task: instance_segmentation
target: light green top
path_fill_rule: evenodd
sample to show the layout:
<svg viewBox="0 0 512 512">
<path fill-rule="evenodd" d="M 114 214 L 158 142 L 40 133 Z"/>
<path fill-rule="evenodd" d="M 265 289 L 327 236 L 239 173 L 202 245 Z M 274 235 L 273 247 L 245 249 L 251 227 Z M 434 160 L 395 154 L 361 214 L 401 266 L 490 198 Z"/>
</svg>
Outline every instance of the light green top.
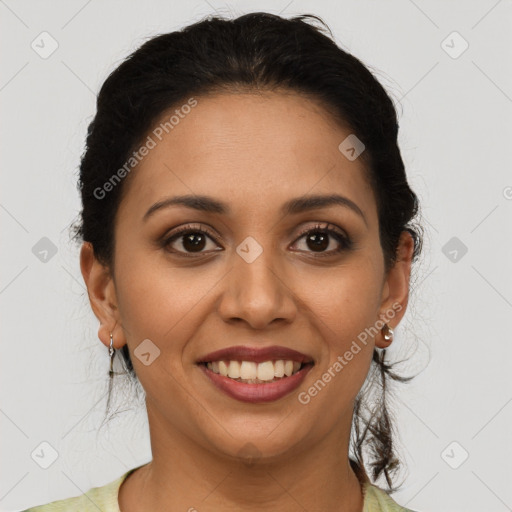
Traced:
<svg viewBox="0 0 512 512">
<path fill-rule="evenodd" d="M 32 507 L 23 512 L 121 512 L 118 503 L 118 492 L 121 485 L 128 475 L 139 468 L 135 468 L 130 470 L 115 480 L 103 486 L 92 488 L 89 491 L 82 495 L 52 502 L 48 504 Z M 364 506 L 362 512 L 415 512 L 397 504 L 385 491 L 370 483 L 366 482 L 363 485 Z"/>
</svg>

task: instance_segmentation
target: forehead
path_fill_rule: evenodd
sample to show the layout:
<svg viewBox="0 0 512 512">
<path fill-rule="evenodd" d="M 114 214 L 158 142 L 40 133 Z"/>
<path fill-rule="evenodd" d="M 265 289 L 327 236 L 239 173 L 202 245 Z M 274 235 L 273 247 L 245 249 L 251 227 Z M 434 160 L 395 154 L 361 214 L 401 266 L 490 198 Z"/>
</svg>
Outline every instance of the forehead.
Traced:
<svg viewBox="0 0 512 512">
<path fill-rule="evenodd" d="M 197 103 L 193 108 L 180 110 L 178 105 L 164 113 L 148 134 L 155 145 L 134 169 L 124 202 L 130 203 L 130 209 L 146 209 L 164 196 L 187 194 L 211 195 L 233 204 L 232 212 L 236 214 L 266 205 L 270 210 L 275 203 L 277 208 L 288 199 L 309 194 L 342 193 L 371 214 L 374 200 L 362 159 L 349 160 L 339 149 L 339 145 L 351 134 L 350 129 L 335 122 L 331 115 L 317 102 L 299 94 L 287 92 L 221 94 L 195 97 Z"/>
</svg>

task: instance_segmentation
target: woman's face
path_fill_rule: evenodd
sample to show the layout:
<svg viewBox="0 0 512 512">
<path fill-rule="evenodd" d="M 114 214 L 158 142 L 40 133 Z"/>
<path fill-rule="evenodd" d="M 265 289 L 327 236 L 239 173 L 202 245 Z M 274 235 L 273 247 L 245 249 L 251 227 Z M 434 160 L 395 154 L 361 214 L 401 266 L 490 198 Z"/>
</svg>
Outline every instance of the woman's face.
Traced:
<svg viewBox="0 0 512 512">
<path fill-rule="evenodd" d="M 319 105 L 298 95 L 273 92 L 261 95 L 229 94 L 196 98 L 197 105 L 159 138 L 149 133 L 156 144 L 132 171 L 115 221 L 115 279 L 87 283 L 90 292 L 104 307 L 95 309 L 101 322 L 100 339 L 107 345 L 112 330 L 116 348 L 128 343 L 135 371 L 145 390 L 152 438 L 185 438 L 221 456 L 237 456 L 250 446 L 261 456 L 275 456 L 305 450 L 335 431 L 348 436 L 354 400 L 367 375 L 375 343 L 382 343 L 378 320 L 383 317 L 394 328 L 405 312 L 412 241 L 406 239 L 405 259 L 385 276 L 375 197 L 366 179 L 361 158 L 349 159 L 338 147 L 351 133 L 336 125 Z M 312 362 L 299 385 L 280 398 L 267 397 L 265 402 L 236 398 L 214 384 L 199 361 L 215 351 L 235 346 L 258 348 L 278 346 L 301 352 Z M 224 207 L 203 209 L 177 203 L 152 209 L 155 204 L 180 196 L 203 197 Z M 311 197 L 338 195 L 344 199 L 314 208 L 301 208 Z M 97 260 L 87 269 L 85 248 L 82 265 L 85 281 L 100 274 Z M 341 238 L 317 231 L 328 224 Z M 190 232 L 172 238 L 177 229 L 187 226 Z M 292 200 L 297 208 L 283 209 Z M 227 386 L 236 391 L 237 383 Z M 172 112 L 161 117 L 168 120 Z"/>
</svg>

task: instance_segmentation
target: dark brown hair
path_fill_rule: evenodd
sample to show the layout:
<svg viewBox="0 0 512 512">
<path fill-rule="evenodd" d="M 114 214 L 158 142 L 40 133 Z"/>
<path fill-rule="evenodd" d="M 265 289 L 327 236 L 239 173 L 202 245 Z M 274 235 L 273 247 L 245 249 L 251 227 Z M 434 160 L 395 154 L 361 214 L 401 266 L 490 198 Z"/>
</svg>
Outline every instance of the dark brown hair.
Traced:
<svg viewBox="0 0 512 512">
<path fill-rule="evenodd" d="M 92 242 L 96 258 L 113 270 L 114 222 L 122 196 L 125 179 L 111 189 L 107 200 L 98 197 L 98 191 L 127 160 L 164 112 L 194 97 L 221 92 L 287 90 L 300 93 L 324 105 L 335 121 L 351 130 L 366 147 L 361 156 L 376 198 L 379 221 L 379 232 L 386 270 L 394 265 L 400 234 L 408 230 L 414 238 L 414 260 L 419 255 L 422 243 L 421 228 L 412 222 L 418 212 L 418 199 L 408 184 L 398 142 L 398 121 L 393 102 L 379 82 L 361 61 L 337 45 L 324 22 L 315 15 L 303 15 L 288 19 L 268 13 L 256 12 L 233 19 L 211 16 L 177 31 L 151 38 L 119 65 L 104 82 L 97 98 L 97 112 L 88 129 L 86 149 L 81 159 L 79 186 L 83 207 L 80 220 L 75 227 L 75 240 Z M 360 391 L 355 403 L 352 434 L 353 464 L 365 475 L 364 464 L 370 468 L 374 481 L 383 474 L 390 492 L 394 491 L 391 477 L 400 464 L 395 452 L 392 424 L 386 404 L 388 380 L 407 381 L 395 373 L 385 360 L 386 351 L 376 349 L 365 387 L 380 393 L 376 400 L 369 400 L 366 391 Z M 126 344 L 120 351 L 127 372 L 135 377 L 129 350 Z M 363 451 L 366 446 L 369 458 L 365 462 Z M 315 27 L 315 20 L 324 26 Z"/>
</svg>

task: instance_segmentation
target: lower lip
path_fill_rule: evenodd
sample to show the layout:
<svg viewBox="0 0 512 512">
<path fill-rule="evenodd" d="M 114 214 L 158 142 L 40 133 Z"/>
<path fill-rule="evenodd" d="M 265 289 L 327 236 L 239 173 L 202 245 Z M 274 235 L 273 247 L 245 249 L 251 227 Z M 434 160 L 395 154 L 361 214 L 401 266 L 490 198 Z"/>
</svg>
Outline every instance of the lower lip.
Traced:
<svg viewBox="0 0 512 512">
<path fill-rule="evenodd" d="M 271 402 L 283 397 L 295 390 L 302 382 L 313 366 L 312 364 L 307 364 L 295 374 L 289 377 L 282 378 L 274 382 L 258 384 L 243 383 L 221 375 L 210 370 L 203 364 L 199 364 L 200 367 L 213 384 L 232 398 L 245 402 L 256 403 Z"/>
</svg>

